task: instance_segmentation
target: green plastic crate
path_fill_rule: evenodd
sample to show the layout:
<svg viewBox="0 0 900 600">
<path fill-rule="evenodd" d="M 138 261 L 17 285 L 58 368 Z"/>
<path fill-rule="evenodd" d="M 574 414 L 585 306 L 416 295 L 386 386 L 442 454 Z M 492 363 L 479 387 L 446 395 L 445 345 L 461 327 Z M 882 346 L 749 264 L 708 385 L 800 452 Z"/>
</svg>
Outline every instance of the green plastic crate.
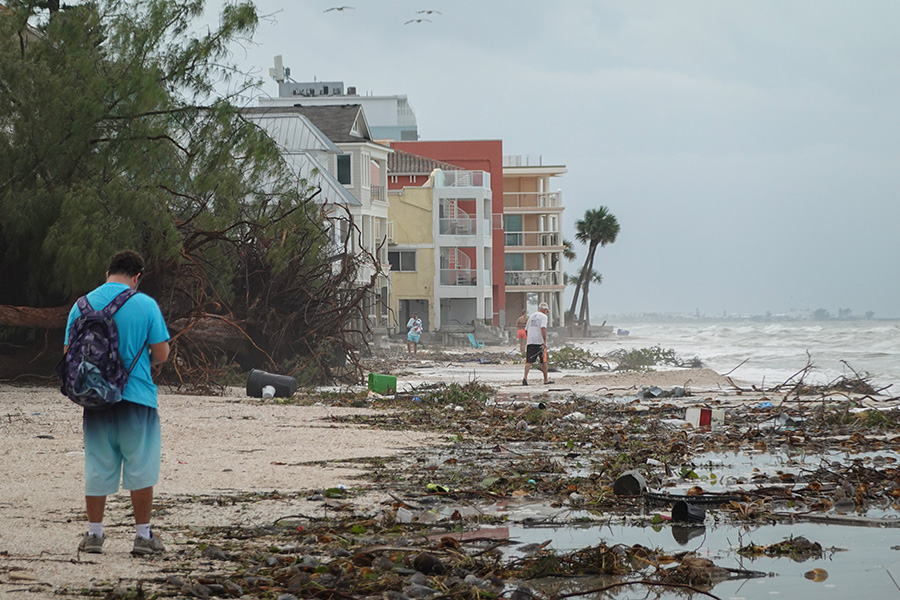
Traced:
<svg viewBox="0 0 900 600">
<path fill-rule="evenodd" d="M 368 389 L 376 393 L 384 395 L 390 395 L 396 393 L 397 384 L 397 380 L 396 376 L 382 374 L 370 373 L 368 377 Z"/>
</svg>

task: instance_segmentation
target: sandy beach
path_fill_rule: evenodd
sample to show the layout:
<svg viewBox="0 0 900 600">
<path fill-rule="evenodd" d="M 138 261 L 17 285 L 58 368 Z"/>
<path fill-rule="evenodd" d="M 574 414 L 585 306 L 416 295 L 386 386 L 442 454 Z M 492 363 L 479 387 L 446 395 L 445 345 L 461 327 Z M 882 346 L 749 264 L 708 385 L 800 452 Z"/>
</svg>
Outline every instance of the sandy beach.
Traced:
<svg viewBox="0 0 900 600">
<path fill-rule="evenodd" d="M 247 397 L 243 388 L 229 388 L 224 396 L 192 396 L 164 393 L 159 396 L 163 441 L 162 471 L 153 523 L 172 554 L 191 538 L 191 528 L 266 525 L 288 515 L 322 516 L 330 509 L 321 499 L 307 499 L 314 491 L 343 486 L 365 489 L 365 462 L 352 459 L 387 457 L 426 445 L 446 443 L 446 437 L 424 431 L 390 431 L 333 422 L 330 417 L 370 413 L 373 409 L 290 404 Z M 168 559 L 146 560 L 129 555 L 134 535 L 127 492 L 109 497 L 105 526 L 108 540 L 101 555 L 76 555 L 76 544 L 87 526 L 83 507 L 81 410 L 52 388 L 0 386 L 0 556 L 0 597 L 57 598 L 80 589 L 160 577 Z M 630 373 L 573 371 L 551 373 L 555 383 L 543 386 L 539 372 L 532 372 L 530 386 L 521 386 L 522 366 L 514 357 L 497 362 L 504 352 L 481 351 L 393 357 L 400 393 L 436 382 L 450 383 L 483 382 L 496 387 L 498 401 L 562 400 L 571 395 L 596 398 L 633 396 L 644 386 L 687 387 L 692 396 L 678 400 L 679 406 L 714 402 L 722 406 L 758 401 L 760 395 L 737 394 L 729 380 L 709 369 L 674 370 Z M 353 498 L 361 517 L 377 513 L 389 499 L 382 493 L 370 492 Z M 250 493 L 265 495 L 248 503 L 239 500 Z"/>
<path fill-rule="evenodd" d="M 304 499 L 312 491 L 344 485 L 358 486 L 366 471 L 344 460 L 370 457 L 386 457 L 420 445 L 442 443 L 440 436 L 420 431 L 386 431 L 329 422 L 330 416 L 365 413 L 368 409 L 280 404 L 247 397 L 243 389 L 231 387 L 225 396 L 212 397 L 160 394 L 160 409 L 163 437 L 162 471 L 153 523 L 172 551 L 192 526 L 232 526 L 268 524 L 288 514 L 322 515 L 323 502 Z M 51 388 L 0 386 L 0 550 L 5 562 L 0 569 L 0 596 L 18 597 L 29 589 L 28 598 L 57 597 L 61 588 L 73 590 L 102 583 L 156 577 L 165 562 L 136 559 L 129 555 L 134 534 L 127 492 L 109 497 L 104 528 L 108 536 L 103 555 L 76 555 L 77 542 L 86 528 L 83 504 L 83 456 L 80 409 Z M 512 401 L 566 394 L 601 395 L 630 393 L 646 385 L 685 386 L 712 391 L 728 386 L 725 380 L 710 370 L 645 373 L 553 373 L 555 384 L 542 386 L 540 372 L 532 372 L 532 386 L 521 386 L 521 363 L 482 364 L 478 358 L 495 355 L 484 353 L 459 353 L 459 360 L 433 359 L 425 352 L 416 357 L 402 357 L 397 385 L 401 391 L 434 382 L 461 383 L 475 380 L 499 387 L 498 393 Z M 219 498 L 277 491 L 283 497 L 243 504 L 210 501 Z M 375 494 L 355 501 L 373 511 L 386 499 Z"/>
</svg>

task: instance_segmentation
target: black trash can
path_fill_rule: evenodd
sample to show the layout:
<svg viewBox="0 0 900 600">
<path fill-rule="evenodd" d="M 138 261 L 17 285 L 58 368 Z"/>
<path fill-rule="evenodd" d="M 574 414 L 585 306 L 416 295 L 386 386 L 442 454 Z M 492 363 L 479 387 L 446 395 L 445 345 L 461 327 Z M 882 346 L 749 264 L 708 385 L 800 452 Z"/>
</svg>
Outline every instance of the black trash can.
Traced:
<svg viewBox="0 0 900 600">
<path fill-rule="evenodd" d="M 296 391 L 297 387 L 297 383 L 294 377 L 269 373 L 261 370 L 253 369 L 250 373 L 247 381 L 246 392 L 248 396 L 260 398 L 263 396 L 263 388 L 266 386 L 272 386 L 275 390 L 274 396 L 279 397 L 290 398 Z"/>
<path fill-rule="evenodd" d="M 672 512 L 672 521 L 677 522 L 704 523 L 706 511 L 702 508 L 688 503 L 680 499 L 673 505 Z"/>
<path fill-rule="evenodd" d="M 627 471 L 618 477 L 615 481 L 613 487 L 613 493 L 617 496 L 639 496 L 646 490 L 647 486 L 646 482 L 642 475 L 637 471 Z"/>
</svg>

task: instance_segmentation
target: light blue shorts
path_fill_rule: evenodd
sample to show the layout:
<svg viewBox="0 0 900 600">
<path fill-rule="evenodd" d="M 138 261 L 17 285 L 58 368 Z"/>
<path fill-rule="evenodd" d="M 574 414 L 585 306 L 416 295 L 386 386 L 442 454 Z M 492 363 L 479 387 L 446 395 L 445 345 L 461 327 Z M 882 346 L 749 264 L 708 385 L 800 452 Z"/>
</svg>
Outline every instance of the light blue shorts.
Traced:
<svg viewBox="0 0 900 600">
<path fill-rule="evenodd" d="M 137 490 L 156 485 L 159 478 L 161 455 L 161 441 L 159 417 L 156 409 L 123 400 L 105 411 L 84 411 L 83 422 L 85 457 L 85 496 L 105 496 L 118 492 L 120 480 L 124 489 Z"/>
<path fill-rule="evenodd" d="M 409 332 L 407 338 L 409 342 L 418 343 L 420 339 L 420 335 L 413 332 Z"/>
</svg>

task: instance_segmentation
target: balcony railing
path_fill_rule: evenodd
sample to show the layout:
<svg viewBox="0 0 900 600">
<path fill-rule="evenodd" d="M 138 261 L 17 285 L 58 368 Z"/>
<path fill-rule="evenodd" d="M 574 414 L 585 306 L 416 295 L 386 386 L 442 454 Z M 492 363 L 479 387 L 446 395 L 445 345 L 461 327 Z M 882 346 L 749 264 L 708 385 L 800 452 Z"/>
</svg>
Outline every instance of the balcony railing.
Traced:
<svg viewBox="0 0 900 600">
<path fill-rule="evenodd" d="M 556 286 L 561 285 L 562 274 L 556 271 L 506 271 L 505 278 L 507 286 L 526 286 L 530 285 L 545 286 Z"/>
<path fill-rule="evenodd" d="M 504 202 L 504 208 L 557 208 L 562 206 L 559 192 L 547 192 L 543 193 L 535 192 L 510 192 L 503 194 Z"/>
<path fill-rule="evenodd" d="M 469 187 L 490 188 L 490 173 L 482 171 L 446 171 L 440 170 L 435 180 L 435 187 Z"/>
<path fill-rule="evenodd" d="M 440 284 L 447 286 L 476 286 L 478 269 L 440 269 Z"/>
<path fill-rule="evenodd" d="M 381 186 L 374 186 L 370 186 L 370 194 L 371 200 L 376 201 L 381 201 L 383 202 L 387 200 L 386 196 L 386 192 L 385 188 Z"/>
<path fill-rule="evenodd" d="M 472 217 L 458 217 L 456 218 L 443 218 L 439 219 L 439 235 L 474 235 L 476 232 L 476 218 Z"/>
<path fill-rule="evenodd" d="M 548 247 L 561 246 L 561 238 L 559 233 L 543 232 L 505 232 L 505 243 L 506 247 L 527 246 Z"/>
</svg>

